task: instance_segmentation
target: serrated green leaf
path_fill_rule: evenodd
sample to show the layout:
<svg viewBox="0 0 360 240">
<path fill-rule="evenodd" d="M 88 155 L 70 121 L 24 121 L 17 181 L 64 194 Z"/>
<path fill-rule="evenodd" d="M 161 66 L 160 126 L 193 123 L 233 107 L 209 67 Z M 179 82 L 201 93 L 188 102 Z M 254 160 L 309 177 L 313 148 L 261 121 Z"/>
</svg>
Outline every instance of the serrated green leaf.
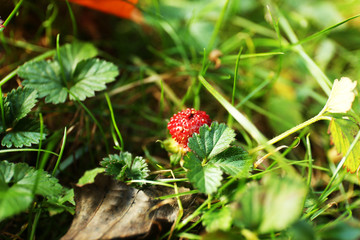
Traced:
<svg viewBox="0 0 360 240">
<path fill-rule="evenodd" d="M 184 162 L 184 167 L 188 169 L 187 176 L 190 182 L 202 193 L 211 194 L 217 191 L 218 188 L 221 184 L 222 177 L 222 173 L 221 169 L 217 166 L 211 163 L 209 163 L 202 167 L 201 161 L 196 157 L 194 153 L 188 152 L 184 158 L 185 164 Z"/>
<path fill-rule="evenodd" d="M 235 177 L 245 177 L 249 176 L 249 171 L 251 171 L 253 164 L 252 158 L 249 155 L 245 150 L 240 147 L 229 147 L 229 148 L 215 156 L 210 160 L 210 163 L 212 163 L 219 167 L 226 173 Z"/>
<path fill-rule="evenodd" d="M 46 61 L 30 62 L 26 63 L 18 69 L 18 75 L 24 79 L 23 84 L 38 91 L 40 97 L 45 97 L 45 102 L 50 102 L 56 104 L 65 102 L 68 96 L 68 91 L 71 91 L 70 100 L 77 98 L 83 100 L 87 97 L 91 97 L 95 95 L 95 91 L 105 90 L 107 83 L 112 82 L 119 73 L 118 69 L 114 64 L 98 59 L 90 59 L 97 54 L 96 50 L 91 44 L 75 43 L 71 45 L 66 45 L 60 48 L 61 62 L 63 68 L 60 67 L 59 59 L 57 55 L 53 61 Z"/>
<path fill-rule="evenodd" d="M 72 78 L 78 63 L 83 60 L 95 57 L 98 53 L 98 52 L 94 45 L 87 43 L 75 42 L 71 44 L 65 44 L 64 46 L 60 47 L 60 52 L 61 60 L 65 73 L 66 77 L 68 80 Z M 55 60 L 58 61 L 58 56 L 56 53 Z"/>
<path fill-rule="evenodd" d="M 58 182 L 58 180 L 42 170 L 36 170 L 23 163 L 16 164 L 5 161 L 0 161 L 0 221 L 15 214 L 19 213 L 27 209 L 33 201 L 33 193 L 49 198 L 59 197 L 63 190 L 62 186 Z M 34 189 L 36 182 L 37 180 L 37 187 Z"/>
<path fill-rule="evenodd" d="M 17 148 L 20 148 L 24 146 L 30 146 L 33 144 L 38 144 L 40 141 L 40 124 L 36 121 L 31 119 L 25 118 L 19 121 L 10 131 L 8 131 L 1 141 L 1 145 L 6 147 L 9 148 L 13 146 Z M 46 135 L 47 134 L 43 133 L 42 139 L 45 139 Z"/>
<path fill-rule="evenodd" d="M 330 123 L 330 131 L 333 142 L 338 152 L 345 155 L 359 130 L 359 128 L 356 124 L 349 120 L 341 119 L 332 119 Z M 360 142 L 358 142 L 353 149 L 344 164 L 347 170 L 353 173 L 357 171 L 360 165 Z"/>
<path fill-rule="evenodd" d="M 60 197 L 48 199 L 47 201 L 42 204 L 42 207 L 46 208 L 51 216 L 57 214 L 62 213 L 60 212 L 66 211 L 73 215 L 75 214 L 75 207 L 74 194 L 74 190 L 72 189 L 67 189 L 67 191 L 66 189 L 61 197 Z"/>
<path fill-rule="evenodd" d="M 195 152 L 198 157 L 202 159 L 210 159 L 216 155 L 220 153 L 230 146 L 231 142 L 235 141 L 235 134 L 234 130 L 228 127 L 223 123 L 220 124 L 216 122 L 213 122 L 210 127 L 207 125 L 203 125 L 199 130 L 199 134 L 195 133 L 193 135 L 188 141 L 188 147 Z"/>
<path fill-rule="evenodd" d="M 135 179 L 145 179 L 148 175 L 149 170 L 146 162 L 145 159 L 139 156 L 136 156 L 131 162 L 130 159 L 125 159 L 127 167 L 125 173 L 128 178 Z"/>
<path fill-rule="evenodd" d="M 95 95 L 95 91 L 105 90 L 106 86 L 106 83 L 112 82 L 119 73 L 118 68 L 114 64 L 98 59 L 88 59 L 86 60 L 80 61 L 76 67 L 73 78 L 75 85 L 70 88 L 70 92 L 76 96 L 79 100 L 83 100 L 87 97 L 91 97 Z M 71 94 L 69 99 L 74 100 L 74 98 Z"/>
<path fill-rule="evenodd" d="M 22 81 L 23 85 L 37 90 L 40 98 L 45 97 L 45 103 L 52 103 L 56 104 L 65 102 L 68 94 L 63 83 L 61 79 L 61 74 L 60 65 L 55 61 L 38 61 L 36 62 L 28 62 L 23 65 L 19 68 L 17 74 L 22 78 L 26 80 Z"/>
<path fill-rule="evenodd" d="M 12 90 L 7 96 L 4 100 L 4 106 L 6 110 L 5 113 L 6 117 L 10 120 L 11 123 L 16 122 L 23 118 L 30 112 L 37 102 L 37 98 L 38 94 L 37 94 L 36 90 L 29 88 L 23 88 L 19 87 L 19 88 Z"/>
<path fill-rule="evenodd" d="M 145 179 L 148 175 L 149 170 L 146 162 L 143 158 L 138 156 L 134 158 L 132 156 L 129 152 L 120 152 L 119 156 L 110 154 L 108 158 L 104 158 L 100 163 L 100 165 L 106 168 L 106 173 L 113 176 L 119 180 L 123 180 L 127 178 L 134 180 L 140 180 Z"/>
<path fill-rule="evenodd" d="M 130 158 L 131 160 L 131 154 L 127 152 L 121 152 L 119 155 L 111 154 L 107 157 L 103 159 L 100 163 L 101 167 L 105 167 L 105 172 L 109 175 L 111 175 L 117 177 L 120 173 L 125 165 L 126 165 L 124 159 L 126 158 Z"/>
<path fill-rule="evenodd" d="M 23 188 L 30 189 L 32 190 L 36 181 L 36 178 L 39 178 L 38 183 L 38 184 L 35 190 L 35 194 L 50 198 L 56 197 L 61 195 L 63 189 L 61 185 L 58 183 L 58 179 L 55 178 L 50 175 L 46 172 L 42 170 L 36 170 L 32 168 L 30 168 L 22 179 L 15 184 L 15 185 Z"/>
</svg>

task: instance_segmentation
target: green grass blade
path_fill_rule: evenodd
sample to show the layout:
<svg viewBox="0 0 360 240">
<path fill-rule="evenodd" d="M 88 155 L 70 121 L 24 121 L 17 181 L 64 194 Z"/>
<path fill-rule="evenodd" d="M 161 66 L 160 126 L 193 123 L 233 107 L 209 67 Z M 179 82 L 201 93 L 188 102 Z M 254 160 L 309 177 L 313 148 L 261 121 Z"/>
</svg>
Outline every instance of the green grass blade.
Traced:
<svg viewBox="0 0 360 240">
<path fill-rule="evenodd" d="M 59 155 L 58 154 L 58 158 L 52 173 L 52 177 L 53 175 L 54 177 L 57 170 L 62 157 L 65 146 L 67 134 L 67 129 L 65 126 L 64 132 L 62 144 Z"/>
<path fill-rule="evenodd" d="M 256 127 L 253 123 L 252 123 L 230 103 L 218 92 L 207 82 L 203 76 L 199 75 L 198 78 L 199 80 L 203 85 L 219 102 L 233 117 L 253 138 L 257 143 L 262 144 L 266 144 L 267 140 L 263 135 Z"/>
<path fill-rule="evenodd" d="M 300 55 L 303 59 L 308 69 L 313 76 L 316 80 L 324 92 L 329 96 L 330 94 L 330 86 L 332 86 L 331 82 L 323 72 L 317 65 L 306 53 L 302 47 L 302 46 L 298 45 L 291 48 Z M 288 22 L 285 17 L 281 16 L 279 18 L 279 22 L 281 26 L 292 43 L 294 43 L 298 42 L 298 39 L 296 35 Z"/>
<path fill-rule="evenodd" d="M 124 149 L 124 144 L 122 136 L 118 128 L 115 118 L 114 113 L 110 99 L 108 94 L 106 93 L 105 92 L 105 96 L 109 109 L 113 126 L 115 130 L 120 141 L 120 150 L 123 151 Z"/>
<path fill-rule="evenodd" d="M 297 45 L 301 45 L 314 39 L 324 35 L 328 33 L 332 30 L 350 21 L 359 17 L 360 17 L 360 14 L 353 16 L 342 21 L 329 27 L 311 35 L 310 36 L 305 38 L 301 40 L 291 44 L 289 47 L 293 47 Z"/>
</svg>

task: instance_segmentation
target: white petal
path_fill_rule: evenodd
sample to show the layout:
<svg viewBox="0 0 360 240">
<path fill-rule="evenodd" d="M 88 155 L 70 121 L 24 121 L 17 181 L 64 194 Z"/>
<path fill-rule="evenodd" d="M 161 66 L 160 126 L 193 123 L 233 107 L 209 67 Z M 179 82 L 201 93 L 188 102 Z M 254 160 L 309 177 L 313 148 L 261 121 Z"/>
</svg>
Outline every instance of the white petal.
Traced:
<svg viewBox="0 0 360 240">
<path fill-rule="evenodd" d="M 352 102 L 353 102 L 355 98 L 355 94 L 354 90 L 356 86 L 357 82 L 355 81 L 353 82 L 350 78 L 344 77 L 342 77 L 339 82 L 338 78 L 335 80 L 328 100 L 325 107 L 328 112 L 335 113 L 344 113 L 350 110 L 352 106 Z"/>
</svg>

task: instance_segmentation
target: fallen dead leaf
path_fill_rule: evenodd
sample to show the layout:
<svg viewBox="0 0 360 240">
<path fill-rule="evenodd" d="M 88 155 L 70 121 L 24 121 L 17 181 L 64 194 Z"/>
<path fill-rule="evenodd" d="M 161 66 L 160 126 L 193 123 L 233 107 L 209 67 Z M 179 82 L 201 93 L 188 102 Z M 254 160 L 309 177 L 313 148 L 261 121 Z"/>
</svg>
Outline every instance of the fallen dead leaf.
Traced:
<svg viewBox="0 0 360 240">
<path fill-rule="evenodd" d="M 171 201 L 162 202 L 154 198 L 175 193 L 172 188 L 157 186 L 152 186 L 144 190 L 139 190 L 129 186 L 122 182 L 114 180 L 109 176 L 100 173 L 95 179 L 94 183 L 74 188 L 75 194 L 76 210 L 75 217 L 70 228 L 62 240 L 81 240 L 104 239 L 139 239 L 156 239 L 156 234 L 159 234 L 165 227 L 168 231 L 171 225 L 176 219 L 179 210 L 175 199 Z M 184 208 L 190 205 L 194 200 L 193 196 L 188 195 L 181 198 Z M 179 188 L 180 193 L 189 190 L 185 188 Z"/>
</svg>

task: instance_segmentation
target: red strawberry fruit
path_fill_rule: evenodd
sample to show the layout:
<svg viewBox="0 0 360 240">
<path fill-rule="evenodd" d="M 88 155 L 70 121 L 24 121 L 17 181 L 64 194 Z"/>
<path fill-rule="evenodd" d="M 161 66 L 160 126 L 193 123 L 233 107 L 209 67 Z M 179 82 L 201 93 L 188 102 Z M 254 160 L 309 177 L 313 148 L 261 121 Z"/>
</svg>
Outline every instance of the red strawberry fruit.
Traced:
<svg viewBox="0 0 360 240">
<path fill-rule="evenodd" d="M 203 111 L 196 110 L 193 108 L 188 108 L 184 110 L 175 114 L 170 118 L 170 122 L 168 124 L 168 128 L 172 137 L 179 145 L 185 152 L 190 150 L 187 145 L 188 143 L 188 138 L 192 137 L 193 133 L 199 133 L 199 129 L 202 125 L 206 124 L 210 126 L 211 120 L 209 116 Z"/>
</svg>

